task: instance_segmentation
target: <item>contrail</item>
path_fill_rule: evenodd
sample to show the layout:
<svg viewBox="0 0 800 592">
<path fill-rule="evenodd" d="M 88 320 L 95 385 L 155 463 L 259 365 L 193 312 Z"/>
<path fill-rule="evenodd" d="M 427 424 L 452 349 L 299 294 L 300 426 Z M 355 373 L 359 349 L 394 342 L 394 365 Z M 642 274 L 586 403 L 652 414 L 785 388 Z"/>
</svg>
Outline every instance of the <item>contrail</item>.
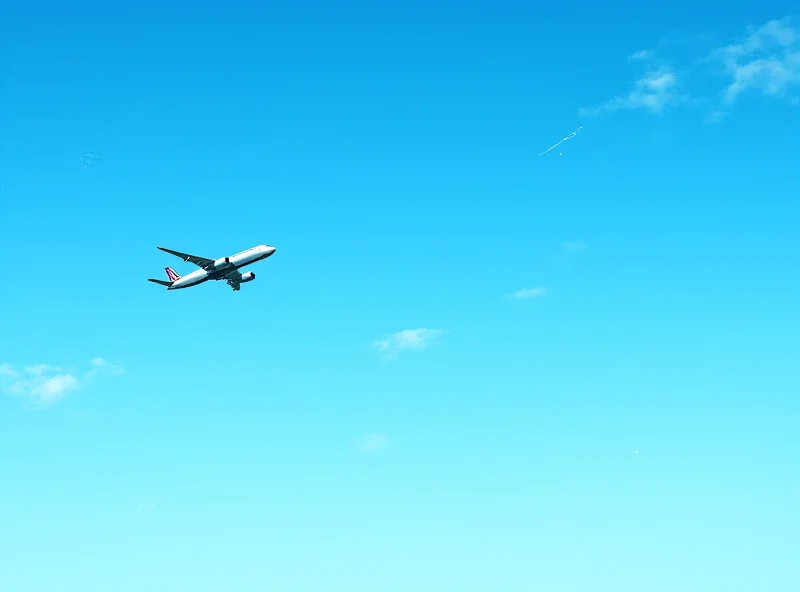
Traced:
<svg viewBox="0 0 800 592">
<path fill-rule="evenodd" d="M 152 502 L 151 504 L 144 506 L 143 507 L 140 503 L 139 510 L 142 511 L 147 510 L 155 506 L 156 504 L 156 502 Z"/>
<path fill-rule="evenodd" d="M 578 132 L 585 126 L 580 126 L 580 127 L 576 129 L 576 130 L 566 137 L 540 154 L 538 155 L 540 156 L 548 152 L 562 143 L 567 140 L 577 135 Z"/>
</svg>

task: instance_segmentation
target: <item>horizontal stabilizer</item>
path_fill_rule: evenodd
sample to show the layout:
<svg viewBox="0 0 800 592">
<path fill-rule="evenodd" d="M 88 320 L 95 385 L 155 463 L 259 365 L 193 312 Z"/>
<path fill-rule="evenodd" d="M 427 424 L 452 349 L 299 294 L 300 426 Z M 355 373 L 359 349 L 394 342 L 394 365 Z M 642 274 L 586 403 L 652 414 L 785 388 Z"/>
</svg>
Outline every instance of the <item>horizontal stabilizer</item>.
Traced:
<svg viewBox="0 0 800 592">
<path fill-rule="evenodd" d="M 173 282 L 162 280 L 149 278 L 148 281 L 162 285 L 167 287 L 171 287 Z"/>
</svg>

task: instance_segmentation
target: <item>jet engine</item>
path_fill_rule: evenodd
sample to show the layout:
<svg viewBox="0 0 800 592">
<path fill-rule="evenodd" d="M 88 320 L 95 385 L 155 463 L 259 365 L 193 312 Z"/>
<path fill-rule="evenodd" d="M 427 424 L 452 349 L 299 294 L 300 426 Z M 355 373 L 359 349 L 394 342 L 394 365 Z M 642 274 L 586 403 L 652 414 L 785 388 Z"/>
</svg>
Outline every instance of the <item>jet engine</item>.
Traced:
<svg viewBox="0 0 800 592">
<path fill-rule="evenodd" d="M 231 265 L 229 257 L 224 257 L 214 261 L 213 265 L 216 269 L 220 269 L 228 267 Z"/>
<path fill-rule="evenodd" d="M 248 282 L 254 280 L 256 276 L 253 272 L 247 272 L 243 274 L 240 281 L 241 283 Z"/>
</svg>

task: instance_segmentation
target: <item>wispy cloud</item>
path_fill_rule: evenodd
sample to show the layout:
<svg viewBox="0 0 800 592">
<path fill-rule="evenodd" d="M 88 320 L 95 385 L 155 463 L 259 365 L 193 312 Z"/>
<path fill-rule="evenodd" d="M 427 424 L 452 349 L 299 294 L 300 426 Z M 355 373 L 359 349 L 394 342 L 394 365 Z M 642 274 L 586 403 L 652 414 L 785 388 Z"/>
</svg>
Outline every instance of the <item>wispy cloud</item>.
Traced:
<svg viewBox="0 0 800 592">
<path fill-rule="evenodd" d="M 95 357 L 90 362 L 91 369 L 85 373 L 86 378 L 91 378 L 100 374 L 119 375 L 123 374 L 127 371 L 122 366 L 108 362 L 108 361 L 100 357 Z"/>
<path fill-rule="evenodd" d="M 553 256 L 553 261 L 558 264 L 563 264 L 570 261 L 588 249 L 588 245 L 585 241 L 579 240 L 571 240 L 562 242 L 559 249 Z"/>
<path fill-rule="evenodd" d="M 671 53 L 676 44 L 661 39 L 658 52 L 649 49 L 636 51 L 628 56 L 627 61 L 644 66 L 644 73 L 633 82 L 629 91 L 597 106 L 579 109 L 579 115 L 588 116 L 628 109 L 640 109 L 655 114 L 661 114 L 671 107 L 683 104 L 704 104 L 711 107 L 705 122 L 717 123 L 725 119 L 727 113 L 742 94 L 749 92 L 758 92 L 766 96 L 786 98 L 793 105 L 800 104 L 800 93 L 795 92 L 800 86 L 800 27 L 789 17 L 771 20 L 759 26 L 749 25 L 739 39 L 710 51 L 706 35 L 705 49 L 700 49 L 699 44 L 682 44 L 686 50 L 691 45 L 690 53 L 677 60 L 668 62 L 661 57 Z M 726 80 L 720 89 L 718 75 L 722 75 Z M 689 98 L 689 86 L 694 98 Z"/>
<path fill-rule="evenodd" d="M 723 100 L 726 105 L 731 106 L 741 94 L 750 90 L 759 91 L 766 95 L 775 96 L 785 95 L 790 88 L 800 84 L 800 30 L 792 24 L 791 18 L 772 20 L 760 26 L 749 26 L 745 36 L 737 42 L 712 51 L 712 57 L 722 64 L 730 80 L 723 93 Z"/>
<path fill-rule="evenodd" d="M 389 440 L 385 435 L 378 433 L 369 433 L 362 437 L 358 445 L 359 450 L 364 453 L 376 453 L 384 449 L 388 444 Z"/>
<path fill-rule="evenodd" d="M 588 245 L 583 241 L 566 241 L 562 243 L 564 250 L 570 253 L 576 253 L 581 252 L 587 249 Z"/>
<path fill-rule="evenodd" d="M 638 61 L 651 59 L 653 56 L 653 52 L 650 50 L 642 50 L 635 52 L 627 57 L 631 61 Z"/>
<path fill-rule="evenodd" d="M 76 390 L 82 384 L 76 372 L 45 364 L 29 365 L 19 369 L 5 363 L 0 365 L 0 390 L 13 395 L 22 396 L 42 405 L 49 405 L 63 398 L 68 392 Z M 112 374 L 119 374 L 125 371 L 119 366 L 110 364 L 101 358 L 96 358 L 89 363 L 93 368 L 84 374 L 87 379 L 101 372 L 108 372 Z"/>
<path fill-rule="evenodd" d="M 625 109 L 643 109 L 656 114 L 660 114 L 668 107 L 682 102 L 685 98 L 680 92 L 678 76 L 671 66 L 654 64 L 648 67 L 647 71 L 632 83 L 632 87 L 627 94 L 620 95 L 598 106 L 589 108 L 580 108 L 579 115 L 590 116 L 605 112 L 612 112 Z M 629 58 L 636 61 L 652 61 L 652 56 L 645 52 L 638 52 Z"/>
<path fill-rule="evenodd" d="M 61 398 L 68 392 L 77 388 L 78 380 L 76 376 L 61 369 L 42 364 L 31 366 L 25 366 L 20 371 L 7 364 L 3 364 L 0 373 L 0 387 L 3 391 L 15 395 L 24 396 L 43 404 L 50 404 Z"/>
<path fill-rule="evenodd" d="M 397 332 L 383 339 L 374 341 L 372 345 L 381 353 L 390 358 L 396 357 L 400 352 L 408 350 L 419 350 L 426 349 L 429 345 L 440 337 L 445 331 L 437 329 L 418 328 L 420 329 L 409 329 Z"/>
<path fill-rule="evenodd" d="M 705 123 L 713 124 L 722 122 L 727 116 L 727 112 L 721 109 L 717 109 L 708 114 L 705 120 Z"/>
<path fill-rule="evenodd" d="M 547 294 L 548 290 L 542 287 L 532 288 L 522 289 L 515 292 L 511 294 L 511 298 L 519 300 L 541 297 Z"/>
</svg>

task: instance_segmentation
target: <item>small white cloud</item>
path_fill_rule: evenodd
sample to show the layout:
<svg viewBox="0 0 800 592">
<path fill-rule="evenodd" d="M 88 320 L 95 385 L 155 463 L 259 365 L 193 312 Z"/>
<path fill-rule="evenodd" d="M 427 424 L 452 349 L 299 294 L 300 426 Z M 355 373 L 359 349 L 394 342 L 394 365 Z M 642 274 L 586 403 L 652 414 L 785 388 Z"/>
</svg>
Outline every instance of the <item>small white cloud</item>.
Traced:
<svg viewBox="0 0 800 592">
<path fill-rule="evenodd" d="M 585 250 L 589 246 L 583 241 L 565 241 L 562 245 L 567 252 L 574 253 L 580 252 Z"/>
<path fill-rule="evenodd" d="M 627 94 L 616 97 L 597 107 L 580 109 L 579 114 L 586 116 L 595 115 L 602 112 L 611 112 L 624 109 L 643 109 L 659 115 L 669 106 L 682 102 L 684 98 L 678 91 L 679 87 L 677 74 L 668 66 L 662 66 L 661 68 L 650 70 L 633 83 L 633 87 Z"/>
<path fill-rule="evenodd" d="M 56 400 L 68 391 L 77 388 L 78 384 L 78 380 L 71 374 L 61 374 L 46 378 L 32 388 L 30 394 L 44 402 L 48 403 Z"/>
<path fill-rule="evenodd" d="M 383 339 L 374 341 L 372 345 L 380 352 L 390 357 L 394 357 L 403 350 L 419 350 L 427 348 L 430 344 L 441 336 L 444 332 L 444 330 L 420 328 L 400 331 Z"/>
<path fill-rule="evenodd" d="M 640 50 L 630 55 L 628 58 L 631 61 L 638 61 L 650 59 L 653 57 L 653 53 L 648 50 Z"/>
<path fill-rule="evenodd" d="M 0 389 L 15 395 L 24 396 L 43 404 L 49 404 L 59 399 L 67 392 L 76 389 L 79 383 L 75 376 L 44 364 L 24 367 L 21 373 L 8 364 L 3 364 L 0 368 Z"/>
<path fill-rule="evenodd" d="M 639 50 L 628 56 L 628 61 L 643 65 L 646 70 L 644 75 L 635 80 L 627 94 L 620 95 L 598 106 L 580 109 L 579 114 L 587 116 L 627 109 L 641 109 L 660 115 L 674 105 L 708 103 L 707 98 L 691 97 L 683 91 L 686 85 L 709 77 L 710 71 L 699 72 L 697 66 L 712 67 L 712 72 L 727 78 L 724 88 L 720 89 L 721 104 L 713 107 L 705 123 L 718 123 L 726 117 L 728 111 L 743 94 L 757 92 L 767 96 L 783 98 L 793 105 L 800 105 L 800 25 L 790 17 L 771 20 L 759 26 L 749 25 L 739 40 L 708 52 L 703 50 L 703 57 L 694 56 L 686 61 L 677 69 L 660 57 L 665 46 L 675 48 L 675 43 L 666 39 L 659 42 L 659 51 Z M 709 36 L 699 36 L 694 42 L 680 44 L 684 49 L 697 50 L 699 44 L 705 45 Z"/>
<path fill-rule="evenodd" d="M 537 287 L 535 288 L 522 289 L 512 294 L 511 297 L 515 299 L 528 299 L 532 298 L 541 297 L 547 294 L 548 290 L 542 287 Z"/>
<path fill-rule="evenodd" d="M 705 119 L 705 123 L 712 124 L 719 123 L 723 121 L 728 114 L 723 110 L 715 110 L 710 113 Z"/>
<path fill-rule="evenodd" d="M 31 366 L 25 366 L 23 371 L 27 374 L 34 376 L 40 376 L 54 369 L 49 366 L 50 365 L 42 364 Z"/>
<path fill-rule="evenodd" d="M 579 240 L 569 241 L 562 242 L 560 251 L 555 254 L 554 260 L 559 263 L 564 263 L 586 250 L 588 246 L 586 242 Z"/>
<path fill-rule="evenodd" d="M 101 357 L 97 357 L 90 360 L 91 369 L 86 373 L 86 377 L 89 378 L 102 373 L 103 374 L 120 375 L 125 373 L 126 369 L 119 365 L 110 363 Z"/>
<path fill-rule="evenodd" d="M 366 453 L 374 453 L 378 452 L 386 447 L 388 443 L 388 439 L 385 435 L 377 433 L 372 433 L 364 435 L 359 444 L 359 451 Z"/>
<path fill-rule="evenodd" d="M 751 25 L 747 27 L 747 34 L 740 43 L 731 44 L 717 51 L 729 57 L 748 57 L 758 52 L 777 47 L 794 47 L 800 40 L 800 34 L 792 25 L 791 18 L 788 17 L 780 20 L 772 20 L 761 26 L 755 26 Z"/>
<path fill-rule="evenodd" d="M 8 364 L 1 364 L 0 369 L 0 390 L 14 395 L 23 396 L 44 405 L 48 405 L 62 398 L 67 393 L 80 387 L 81 383 L 74 373 L 64 371 L 63 369 L 45 364 L 41 364 L 24 366 L 21 372 Z M 121 367 L 107 362 L 101 358 L 96 358 L 90 362 L 92 369 L 86 373 L 87 378 L 99 372 L 107 372 L 113 374 L 120 374 L 125 371 Z"/>
<path fill-rule="evenodd" d="M 741 94 L 750 90 L 755 90 L 771 96 L 784 96 L 793 87 L 800 85 L 800 30 L 792 24 L 789 17 L 779 20 L 772 20 L 758 27 L 749 26 L 746 35 L 737 43 L 731 44 L 713 51 L 711 57 L 721 63 L 730 81 L 723 94 L 723 102 L 731 106 Z"/>
</svg>

